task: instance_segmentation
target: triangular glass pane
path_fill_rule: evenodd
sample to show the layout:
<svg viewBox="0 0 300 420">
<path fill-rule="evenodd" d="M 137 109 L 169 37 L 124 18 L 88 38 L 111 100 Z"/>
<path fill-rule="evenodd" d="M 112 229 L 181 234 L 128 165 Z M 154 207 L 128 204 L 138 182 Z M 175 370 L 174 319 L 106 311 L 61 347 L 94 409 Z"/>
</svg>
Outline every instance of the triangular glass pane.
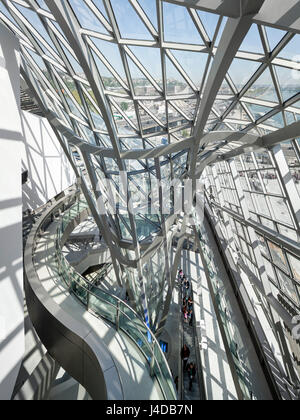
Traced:
<svg viewBox="0 0 300 420">
<path fill-rule="evenodd" d="M 109 21 L 106 11 L 105 6 L 104 8 L 103 0 L 92 0 L 92 1 L 100 11 L 107 20 Z"/>
<path fill-rule="evenodd" d="M 39 0 L 37 1 L 39 5 L 39 6 L 45 10 L 50 11 L 44 0 Z"/>
<path fill-rule="evenodd" d="M 121 112 L 112 104 L 111 105 L 113 115 L 117 128 L 119 134 L 122 135 L 122 136 L 127 134 L 130 135 L 134 134 L 136 132 L 134 129 L 123 116 Z M 126 112 L 123 113 L 126 114 Z M 137 126 L 136 129 L 137 131 Z"/>
<path fill-rule="evenodd" d="M 235 95 L 232 89 L 226 79 L 224 79 L 222 83 L 221 88 L 219 92 L 219 94 L 226 95 L 230 95 L 235 96 Z"/>
<path fill-rule="evenodd" d="M 186 8 L 184 7 L 169 3 L 163 2 L 164 33 L 164 40 L 167 42 L 173 42 L 191 44 L 196 44 L 203 43 L 199 33 L 196 28 Z"/>
<path fill-rule="evenodd" d="M 82 68 L 79 63 L 64 45 L 58 39 L 58 41 L 66 56 L 74 72 L 74 73 L 83 78 L 86 79 L 86 76 Z"/>
<path fill-rule="evenodd" d="M 246 170 L 255 169 L 255 166 L 252 155 L 251 153 L 246 153 L 242 155 L 241 156 L 242 160 L 245 166 L 245 168 Z"/>
<path fill-rule="evenodd" d="M 278 102 L 278 97 L 276 91 L 270 72 L 271 71 L 267 68 L 264 72 L 249 89 L 246 93 L 245 96 L 247 97 L 274 102 Z"/>
<path fill-rule="evenodd" d="M 229 74 L 232 80 L 239 91 L 242 90 L 242 89 L 259 68 L 261 64 L 253 61 L 235 58 L 232 63 L 229 70 Z"/>
<path fill-rule="evenodd" d="M 168 106 L 168 116 L 169 120 L 178 119 L 176 118 L 181 118 L 182 116 L 171 104 L 169 101 Z"/>
<path fill-rule="evenodd" d="M 279 84 L 282 96 L 284 102 L 299 93 L 300 89 L 300 71 L 290 69 L 283 67 L 277 66 L 273 66 L 275 67 L 279 82 Z"/>
<path fill-rule="evenodd" d="M 206 126 L 204 131 L 207 132 L 209 132 L 213 130 L 216 124 L 216 121 L 211 121 L 213 122 L 209 122 Z"/>
<path fill-rule="evenodd" d="M 172 53 L 184 70 L 194 83 L 198 87 L 200 87 L 202 82 L 207 62 L 208 55 L 203 53 L 197 53 L 188 51 L 176 50 L 171 50 Z"/>
<path fill-rule="evenodd" d="M 101 33 L 108 34 L 107 30 L 105 28 L 96 16 L 92 11 L 86 4 L 84 1 L 80 0 L 69 0 L 70 4 L 75 13 L 78 20 L 82 28 Z"/>
<path fill-rule="evenodd" d="M 139 3 L 142 8 L 147 15 L 149 19 L 155 28 L 158 29 L 157 19 L 157 15 L 156 0 L 138 0 Z"/>
<path fill-rule="evenodd" d="M 25 48 L 27 49 L 25 50 L 29 53 L 33 60 L 43 73 L 47 78 L 50 82 L 51 80 L 50 75 L 47 68 L 45 63 L 41 56 L 37 54 L 30 49 Z"/>
<path fill-rule="evenodd" d="M 133 101 L 129 99 L 119 98 L 115 97 L 117 98 L 113 98 L 114 102 L 119 106 L 123 113 L 127 116 L 129 120 L 131 120 L 133 124 L 137 127 L 137 118 L 134 103 Z"/>
<path fill-rule="evenodd" d="M 231 123 L 230 121 L 230 126 L 236 131 L 240 131 L 245 129 L 249 124 L 239 124 Z M 239 146 L 238 144 L 237 146 Z"/>
<path fill-rule="evenodd" d="M 249 104 L 247 103 L 246 105 L 251 112 L 256 122 L 258 120 L 272 110 L 274 108 L 259 105 L 253 104 Z"/>
<path fill-rule="evenodd" d="M 300 101 L 297 101 L 291 105 L 293 106 L 291 107 L 300 108 Z"/>
<path fill-rule="evenodd" d="M 101 39 L 90 37 L 90 38 L 94 43 L 99 50 L 108 61 L 115 70 L 121 77 L 125 82 L 126 80 L 126 76 L 119 49 L 117 45 L 113 43 L 101 40 Z"/>
<path fill-rule="evenodd" d="M 167 93 L 171 95 L 176 94 L 181 94 L 192 93 L 193 91 L 191 88 L 175 67 L 168 57 L 166 57 L 166 65 L 167 87 Z"/>
<path fill-rule="evenodd" d="M 233 128 L 230 128 L 229 125 L 223 123 L 221 124 L 217 127 L 216 128 L 214 131 L 222 131 L 227 132 L 234 131 Z"/>
<path fill-rule="evenodd" d="M 82 101 L 79 93 L 76 87 L 75 83 L 71 83 L 67 80 L 63 80 L 64 84 L 65 82 L 65 87 L 61 84 L 59 80 L 57 80 L 58 84 L 60 85 L 61 91 L 63 94 L 70 107 L 72 113 L 82 119 L 84 118 L 85 114 L 82 107 Z M 71 99 L 72 96 L 73 98 L 78 105 L 82 112 L 80 112 Z"/>
<path fill-rule="evenodd" d="M 283 58 L 294 61 L 299 62 L 299 51 L 300 39 L 300 35 L 296 34 L 280 52 L 277 57 Z"/>
<path fill-rule="evenodd" d="M 111 0 L 111 2 L 120 33 L 122 38 L 132 39 L 153 40 L 153 38 L 149 31 L 131 5 L 130 2 L 122 0 Z"/>
<path fill-rule="evenodd" d="M 188 138 L 191 137 L 191 128 L 184 128 L 183 130 L 177 131 L 174 133 L 175 136 L 179 138 L 179 140 L 183 140 Z"/>
<path fill-rule="evenodd" d="M 145 68 L 161 88 L 163 87 L 162 77 L 161 56 L 160 50 L 155 48 L 151 48 L 136 46 L 131 46 L 130 49 Z"/>
<path fill-rule="evenodd" d="M 214 103 L 213 107 L 216 112 L 220 115 L 223 115 L 228 108 L 232 102 L 227 100 L 221 100 L 217 99 Z"/>
<path fill-rule="evenodd" d="M 38 15 L 33 11 L 16 3 L 14 5 L 17 7 L 22 14 L 28 21 L 31 26 L 38 32 L 40 36 L 44 38 L 44 39 L 54 51 L 55 51 L 57 55 L 58 53 L 54 44 Z M 51 55 L 51 51 L 50 51 L 35 37 L 36 42 L 37 42 L 40 46 L 47 54 Z M 34 36 L 33 33 L 32 36 Z"/>
<path fill-rule="evenodd" d="M 158 92 L 151 82 L 149 80 L 141 71 L 130 58 L 128 55 L 128 63 L 134 88 L 135 95 L 139 96 L 143 96 L 147 95 L 149 96 L 158 94 Z"/>
<path fill-rule="evenodd" d="M 296 118 L 295 114 L 294 114 L 291 112 L 285 111 L 285 116 L 287 125 L 290 125 L 296 122 L 297 121 Z"/>
<path fill-rule="evenodd" d="M 162 125 L 166 124 L 166 105 L 165 101 L 142 101 L 142 103 L 149 111 L 151 113 L 162 123 Z"/>
<path fill-rule="evenodd" d="M 170 129 L 174 128 L 179 125 L 187 124 L 189 122 L 169 103 L 168 105 L 168 109 L 169 127 Z"/>
<path fill-rule="evenodd" d="M 272 52 L 282 39 L 285 36 L 286 32 L 281 30 L 270 27 L 265 27 L 270 47 L 270 49 Z"/>
<path fill-rule="evenodd" d="M 213 122 L 211 121 L 216 121 L 218 118 L 212 110 L 209 115 L 208 121 Z"/>
<path fill-rule="evenodd" d="M 240 104 L 237 104 L 233 109 L 226 117 L 226 119 L 233 119 L 240 120 L 244 121 L 249 122 L 251 121 L 249 117 L 243 108 Z"/>
<path fill-rule="evenodd" d="M 119 82 L 112 74 L 94 52 L 92 52 L 94 58 L 100 75 L 102 79 L 105 89 L 116 93 L 126 93 L 126 92 L 120 84 Z"/>
<path fill-rule="evenodd" d="M 279 129 L 284 127 L 285 125 L 282 113 L 283 112 L 279 112 L 279 113 L 273 116 L 267 120 L 262 123 L 262 124 L 271 126 Z"/>
<path fill-rule="evenodd" d="M 91 144 L 97 145 L 96 144 L 96 142 L 94 134 L 89 128 L 79 123 L 76 124 L 78 125 L 80 134 L 84 133 L 82 134 L 84 135 L 80 137 L 82 137 L 86 140 Z"/>
<path fill-rule="evenodd" d="M 71 98 L 66 94 L 65 95 L 65 99 L 69 106 L 70 110 L 71 113 L 75 115 L 79 118 L 83 119 L 83 117 L 81 113 L 80 113 L 78 109 L 75 105 Z M 64 89 L 61 89 L 63 93 L 64 93 Z"/>
<path fill-rule="evenodd" d="M 254 53 L 265 54 L 264 51 L 261 40 L 257 25 L 256 24 L 252 24 L 252 25 L 242 44 L 239 49 L 241 51 L 251 52 Z"/>
<path fill-rule="evenodd" d="M 144 147 L 142 138 L 122 138 L 120 141 L 122 149 L 124 150 L 131 149 L 143 149 Z"/>
<path fill-rule="evenodd" d="M 87 96 L 83 93 L 84 98 L 89 109 L 95 128 L 99 130 L 106 131 L 108 131 L 107 130 L 106 126 L 102 117 L 99 113 L 95 108 Z"/>
<path fill-rule="evenodd" d="M 185 114 L 188 118 L 193 119 L 195 118 L 196 110 L 197 99 L 183 99 L 181 100 L 177 100 L 170 102 L 171 106 L 173 104 Z"/>
<path fill-rule="evenodd" d="M 139 111 L 141 122 L 143 132 L 145 135 L 149 135 L 154 133 L 158 133 L 164 131 L 164 129 L 147 113 L 143 108 L 139 106 Z"/>
<path fill-rule="evenodd" d="M 216 29 L 219 18 L 219 16 L 215 14 L 203 11 L 201 11 L 197 10 L 197 12 L 207 33 L 210 38 L 210 40 L 212 40 L 215 34 Z"/>
</svg>

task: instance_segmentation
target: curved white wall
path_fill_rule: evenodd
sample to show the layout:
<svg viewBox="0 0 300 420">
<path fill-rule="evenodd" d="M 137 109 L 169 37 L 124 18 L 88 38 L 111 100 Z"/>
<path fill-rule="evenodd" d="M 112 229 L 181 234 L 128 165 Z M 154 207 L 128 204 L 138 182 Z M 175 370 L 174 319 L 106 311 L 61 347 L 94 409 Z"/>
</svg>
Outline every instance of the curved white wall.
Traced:
<svg viewBox="0 0 300 420">
<path fill-rule="evenodd" d="M 74 183 L 76 179 L 74 173 L 48 121 L 44 118 L 22 111 L 22 125 L 24 136 L 24 147 L 22 155 L 22 170 L 28 170 L 29 176 L 28 182 L 23 185 L 23 210 L 31 209 L 35 209 L 41 206 Z"/>
</svg>

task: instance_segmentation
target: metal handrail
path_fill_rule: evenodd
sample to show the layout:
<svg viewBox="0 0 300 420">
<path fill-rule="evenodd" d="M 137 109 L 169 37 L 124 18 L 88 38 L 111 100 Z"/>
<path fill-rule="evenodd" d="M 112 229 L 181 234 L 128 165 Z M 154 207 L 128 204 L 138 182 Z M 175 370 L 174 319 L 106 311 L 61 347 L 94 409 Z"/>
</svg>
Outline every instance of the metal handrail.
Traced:
<svg viewBox="0 0 300 420">
<path fill-rule="evenodd" d="M 93 296 L 98 300 L 116 309 L 117 316 L 122 315 L 131 322 L 139 321 L 145 329 L 148 339 L 140 341 L 147 346 L 151 356 L 151 372 L 157 379 L 165 399 L 168 397 L 164 388 L 165 388 L 161 383 L 160 377 L 165 377 L 155 354 L 155 350 L 157 349 L 164 363 L 173 386 L 169 388 L 170 393 L 176 400 L 176 391 L 171 372 L 161 348 L 155 336 L 140 316 L 125 302 L 116 296 L 96 286 L 93 287 L 116 301 L 116 305 L 104 299 L 92 292 L 89 288 L 92 285 L 71 266 L 61 251 L 60 241 L 62 237 L 62 233 L 66 230 L 67 226 L 76 218 L 77 218 L 79 213 L 78 212 L 71 218 L 65 218 L 65 214 L 62 218 L 61 222 L 56 231 L 57 235 L 55 243 L 56 247 L 56 254 L 57 260 L 61 266 L 59 269 L 60 274 L 63 264 L 66 268 L 65 273 L 70 280 L 70 288 L 78 299 L 82 303 L 81 299 L 71 288 L 74 282 L 87 293 L 87 310 L 88 308 L 89 297 Z M 53 222 L 53 215 L 64 206 L 64 202 L 59 205 L 54 207 L 51 212 L 46 214 L 43 221 L 40 225 L 40 229 L 36 233 L 36 237 L 41 229 L 43 231 L 46 224 L 45 222 L 49 222 L 49 217 Z M 131 336 L 127 330 L 121 327 L 122 330 L 136 343 L 148 362 L 149 364 L 149 358 L 135 339 Z M 67 211 L 71 212 L 75 207 L 79 209 L 80 202 L 77 200 L 81 197 L 75 197 L 75 204 L 71 205 Z M 134 316 L 131 318 L 119 308 L 122 305 Z M 146 334 L 142 332 L 139 327 L 135 323 L 135 327 L 142 337 Z M 155 375 L 155 362 L 160 375 Z M 81 209 L 80 213 L 88 208 L 87 204 Z M 80 279 L 84 284 L 80 284 L 76 277 Z M 118 327 L 117 317 L 115 323 Z M 97 315 L 104 316 L 97 313 Z"/>
</svg>

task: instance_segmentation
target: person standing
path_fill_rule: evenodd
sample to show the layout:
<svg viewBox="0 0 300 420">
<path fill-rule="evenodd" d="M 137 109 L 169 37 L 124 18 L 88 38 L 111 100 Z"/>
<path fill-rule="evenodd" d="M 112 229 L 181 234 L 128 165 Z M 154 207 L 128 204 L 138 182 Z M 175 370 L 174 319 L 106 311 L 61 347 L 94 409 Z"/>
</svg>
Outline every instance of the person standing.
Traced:
<svg viewBox="0 0 300 420">
<path fill-rule="evenodd" d="M 189 286 L 187 278 L 184 276 L 183 287 L 183 292 L 184 298 L 187 294 L 188 286 L 187 288 L 188 284 Z"/>
<path fill-rule="evenodd" d="M 187 345 L 185 343 L 181 351 L 181 358 L 183 362 L 183 369 L 185 372 L 187 364 L 190 354 L 190 351 Z"/>
<path fill-rule="evenodd" d="M 192 391 L 193 382 L 195 378 L 196 374 L 196 369 L 195 364 L 191 362 L 188 366 L 187 371 L 188 371 L 189 379 L 189 391 Z"/>
<path fill-rule="evenodd" d="M 185 288 L 186 286 L 186 293 L 187 293 L 190 287 L 190 283 L 188 279 L 186 279 Z"/>
<path fill-rule="evenodd" d="M 189 314 L 189 324 L 192 328 L 193 324 L 193 311 L 194 310 L 190 309 Z"/>
</svg>

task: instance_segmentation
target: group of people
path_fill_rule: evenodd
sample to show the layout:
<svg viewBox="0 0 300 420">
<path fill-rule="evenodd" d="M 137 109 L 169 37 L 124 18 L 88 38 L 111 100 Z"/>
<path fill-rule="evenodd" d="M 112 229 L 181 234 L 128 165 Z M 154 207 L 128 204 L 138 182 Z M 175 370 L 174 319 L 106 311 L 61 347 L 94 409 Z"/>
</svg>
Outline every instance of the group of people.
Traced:
<svg viewBox="0 0 300 420">
<path fill-rule="evenodd" d="M 193 301 L 191 296 L 188 296 L 190 288 L 190 283 L 186 276 L 184 274 L 182 269 L 179 270 L 178 279 L 179 283 L 182 289 L 183 300 L 182 301 L 182 312 L 184 320 L 185 323 L 189 323 L 190 326 L 193 326 Z"/>
<path fill-rule="evenodd" d="M 183 298 L 182 299 L 182 312 L 185 323 L 189 323 L 190 326 L 193 326 L 193 302 L 192 298 L 190 294 L 190 283 L 188 279 L 184 273 L 182 269 L 180 269 L 178 275 L 178 281 L 181 288 Z M 193 382 L 195 378 L 196 374 L 196 366 L 193 362 L 189 362 L 190 350 L 185 343 L 181 351 L 181 358 L 183 362 L 183 372 L 187 372 L 189 379 L 189 390 L 192 391 Z"/>
<path fill-rule="evenodd" d="M 196 367 L 194 363 L 192 362 L 188 362 L 190 355 L 190 350 L 186 344 L 185 343 L 181 351 L 181 358 L 183 362 L 183 372 L 187 372 L 187 373 L 189 377 L 189 390 L 192 391 L 193 383 L 194 380 L 196 375 Z"/>
</svg>

